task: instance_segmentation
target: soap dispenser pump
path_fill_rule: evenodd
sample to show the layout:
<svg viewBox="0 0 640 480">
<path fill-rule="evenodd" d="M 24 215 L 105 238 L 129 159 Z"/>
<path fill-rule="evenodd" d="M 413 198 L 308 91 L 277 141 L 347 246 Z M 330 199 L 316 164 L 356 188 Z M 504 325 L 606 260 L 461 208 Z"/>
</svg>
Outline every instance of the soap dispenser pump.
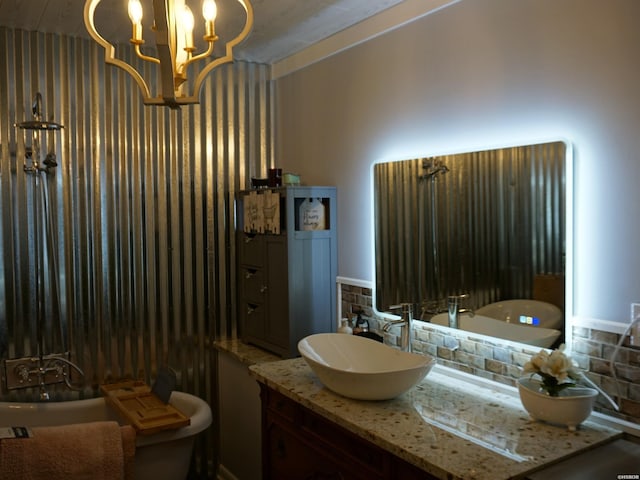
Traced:
<svg viewBox="0 0 640 480">
<path fill-rule="evenodd" d="M 348 334 L 352 334 L 354 332 L 349 324 L 349 320 L 347 318 L 343 318 L 341 321 L 341 326 L 337 329 L 338 333 Z"/>
</svg>

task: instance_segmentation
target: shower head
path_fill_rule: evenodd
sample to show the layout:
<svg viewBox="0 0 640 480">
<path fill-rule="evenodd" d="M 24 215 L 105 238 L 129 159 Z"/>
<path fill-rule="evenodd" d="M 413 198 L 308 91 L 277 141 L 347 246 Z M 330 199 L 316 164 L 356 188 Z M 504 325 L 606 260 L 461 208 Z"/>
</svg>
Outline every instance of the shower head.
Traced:
<svg viewBox="0 0 640 480">
<path fill-rule="evenodd" d="M 54 131 L 60 131 L 64 126 L 53 121 L 49 121 L 43 120 L 42 103 L 42 97 L 39 91 L 36 95 L 31 108 L 33 119 L 14 124 L 14 126 L 19 129 L 29 132 L 24 134 L 24 143 L 25 157 L 23 166 L 23 170 L 28 173 L 49 172 L 58 165 L 56 157 L 53 139 L 47 132 Z M 49 152 L 45 153 L 45 147 L 49 147 Z M 30 140 L 31 145 L 28 144 Z"/>
<path fill-rule="evenodd" d="M 44 121 L 34 120 L 21 122 L 15 125 L 18 128 L 28 130 L 59 130 L 65 127 L 64 126 L 55 122 Z"/>
<path fill-rule="evenodd" d="M 65 127 L 61 124 L 51 121 L 46 121 L 42 120 L 42 97 L 39 91 L 35 97 L 32 107 L 33 120 L 26 121 L 15 124 L 15 127 L 26 130 L 59 130 Z"/>
<path fill-rule="evenodd" d="M 434 180 L 438 175 L 447 173 L 451 170 L 444 164 L 441 164 L 437 159 L 433 162 L 423 162 L 422 169 L 426 172 L 419 176 L 419 180 L 426 179 L 430 179 Z"/>
</svg>

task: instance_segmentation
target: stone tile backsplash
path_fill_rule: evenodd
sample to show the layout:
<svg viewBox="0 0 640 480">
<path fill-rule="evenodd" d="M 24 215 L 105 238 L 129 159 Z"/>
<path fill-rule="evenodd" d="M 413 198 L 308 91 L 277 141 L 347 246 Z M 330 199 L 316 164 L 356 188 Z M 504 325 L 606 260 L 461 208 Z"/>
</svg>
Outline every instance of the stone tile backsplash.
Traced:
<svg viewBox="0 0 640 480">
<path fill-rule="evenodd" d="M 479 337 L 467 332 L 448 330 L 425 322 L 414 321 L 413 350 L 434 356 L 440 364 L 482 377 L 513 386 L 522 373 L 522 368 L 532 355 L 539 351 L 539 347 L 527 347 Z M 582 369 L 587 370 L 589 378 L 612 397 L 620 405 L 620 412 L 615 411 L 606 400 L 600 397 L 595 407 L 596 411 L 640 425 L 640 350 L 623 343 L 615 356 L 615 378 L 611 371 L 610 362 L 620 338 L 619 334 L 589 328 L 573 326 L 573 340 L 572 357 Z M 359 311 L 369 320 L 370 328 L 382 335 L 382 320 L 374 315 L 372 304 L 372 292 L 370 288 L 341 283 L 343 317 L 350 318 Z M 399 329 L 394 328 L 390 334 L 384 333 L 385 341 L 390 344 L 398 344 Z"/>
</svg>

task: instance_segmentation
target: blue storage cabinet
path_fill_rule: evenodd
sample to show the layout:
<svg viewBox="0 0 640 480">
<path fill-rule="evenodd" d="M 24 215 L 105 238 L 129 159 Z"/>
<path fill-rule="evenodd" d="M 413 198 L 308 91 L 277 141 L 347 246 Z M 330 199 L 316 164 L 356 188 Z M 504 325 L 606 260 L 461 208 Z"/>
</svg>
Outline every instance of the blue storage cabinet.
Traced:
<svg viewBox="0 0 640 480">
<path fill-rule="evenodd" d="M 285 358 L 298 356 L 297 342 L 310 334 L 336 331 L 337 222 L 336 187 L 294 186 L 242 191 L 237 197 L 238 317 L 240 321 L 240 335 L 243 341 L 256 345 Z M 321 211 L 324 219 L 321 223 L 315 223 L 314 213 Z M 255 198 L 261 195 L 269 195 L 262 198 Z"/>
</svg>

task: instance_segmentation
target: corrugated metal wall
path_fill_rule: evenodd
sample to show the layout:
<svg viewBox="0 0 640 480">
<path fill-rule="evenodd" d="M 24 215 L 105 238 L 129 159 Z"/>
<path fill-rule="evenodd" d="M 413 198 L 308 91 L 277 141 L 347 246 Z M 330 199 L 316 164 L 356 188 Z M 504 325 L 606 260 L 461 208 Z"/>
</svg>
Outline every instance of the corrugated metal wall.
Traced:
<svg viewBox="0 0 640 480">
<path fill-rule="evenodd" d="M 448 168 L 448 172 L 428 175 L 433 169 L 435 158 L 424 158 L 379 164 L 374 167 L 376 214 L 376 303 L 380 309 L 409 300 L 419 305 L 425 302 L 439 310 L 446 306 L 446 296 L 466 293 L 471 295 L 471 306 L 478 307 L 495 301 L 512 298 L 531 298 L 534 277 L 541 274 L 564 275 L 565 247 L 565 178 L 566 146 L 562 141 L 543 144 L 436 157 L 437 161 Z"/>
<path fill-rule="evenodd" d="M 0 274 L 0 358 L 37 354 L 35 247 L 39 229 L 35 228 L 34 199 L 39 191 L 46 192 L 52 233 L 46 237 L 45 265 L 57 262 L 59 272 L 46 280 L 45 352 L 70 351 L 87 375 L 82 396 L 93 396 L 98 383 L 124 377 L 151 379 L 159 366 L 168 365 L 177 370 L 180 387 L 210 401 L 214 392 L 210 338 L 235 333 L 236 322 L 233 302 L 235 291 L 234 194 L 253 176 L 264 176 L 272 160 L 272 91 L 268 66 L 242 63 L 224 66 L 211 73 L 202 91 L 201 104 L 176 110 L 143 106 L 136 84 L 121 70 L 104 65 L 103 50 L 91 41 L 62 36 L 0 29 Z M 62 132 L 46 134 L 56 140 L 47 146 L 57 154 L 59 166 L 36 186 L 34 176 L 22 171 L 26 143 L 14 123 L 32 119 L 30 108 L 37 91 L 42 93 L 44 116 L 64 125 Z M 3 396 L 12 399 L 25 398 L 22 393 Z M 59 296 L 59 316 L 54 310 Z M 63 391 L 58 398 L 71 396 Z"/>
</svg>

